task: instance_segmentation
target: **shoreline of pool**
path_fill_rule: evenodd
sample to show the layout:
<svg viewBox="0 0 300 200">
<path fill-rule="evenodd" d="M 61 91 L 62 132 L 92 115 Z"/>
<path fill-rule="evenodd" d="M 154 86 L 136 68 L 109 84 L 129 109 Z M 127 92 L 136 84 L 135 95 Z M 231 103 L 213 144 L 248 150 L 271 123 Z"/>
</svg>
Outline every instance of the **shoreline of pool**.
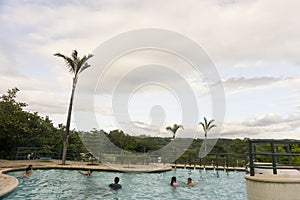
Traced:
<svg viewBox="0 0 300 200">
<path fill-rule="evenodd" d="M 0 173 L 0 198 L 10 194 L 12 192 L 17 188 L 19 183 L 18 179 L 12 176 L 10 176 L 2 173 L 6 171 L 5 170 L 1 170 Z"/>
</svg>

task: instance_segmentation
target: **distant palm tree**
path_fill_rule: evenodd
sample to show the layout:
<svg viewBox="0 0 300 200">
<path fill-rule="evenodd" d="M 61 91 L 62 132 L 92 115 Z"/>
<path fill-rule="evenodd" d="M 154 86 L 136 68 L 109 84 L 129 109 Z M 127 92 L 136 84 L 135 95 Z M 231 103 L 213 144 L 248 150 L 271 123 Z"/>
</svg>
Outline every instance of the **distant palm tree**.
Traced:
<svg viewBox="0 0 300 200">
<path fill-rule="evenodd" d="M 62 54 L 58 53 L 54 54 L 54 56 L 56 56 L 60 57 L 64 59 L 66 63 L 66 65 L 69 70 L 74 76 L 73 75 L 72 89 L 70 101 L 68 110 L 67 119 L 66 130 L 63 136 L 63 147 L 62 164 L 65 165 L 66 159 L 66 155 L 67 151 L 69 134 L 70 130 L 70 126 L 72 109 L 74 96 L 76 86 L 79 74 L 90 66 L 87 62 L 87 60 L 94 56 L 90 54 L 81 58 L 77 56 L 79 55 L 75 49 L 72 53 L 71 57 L 68 57 Z"/>
<path fill-rule="evenodd" d="M 208 123 L 207 120 L 204 116 L 204 124 L 203 122 L 199 122 L 200 126 L 201 124 L 204 132 L 205 139 L 205 143 L 206 142 L 207 136 L 208 131 L 215 127 L 218 127 L 214 124 L 212 123 L 216 120 L 210 120 Z M 206 143 L 205 144 L 205 155 L 206 153 Z"/>
<path fill-rule="evenodd" d="M 166 127 L 166 130 L 171 131 L 173 134 L 173 140 L 175 137 L 176 133 L 179 128 L 180 128 L 184 129 L 182 125 L 180 125 L 174 124 L 172 128 L 171 126 Z"/>
</svg>

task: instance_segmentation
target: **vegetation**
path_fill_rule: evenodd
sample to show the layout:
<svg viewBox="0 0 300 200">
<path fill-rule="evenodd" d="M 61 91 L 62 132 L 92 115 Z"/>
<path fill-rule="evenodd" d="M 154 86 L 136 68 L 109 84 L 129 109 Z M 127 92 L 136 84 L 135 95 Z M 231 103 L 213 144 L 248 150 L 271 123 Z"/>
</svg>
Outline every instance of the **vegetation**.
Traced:
<svg viewBox="0 0 300 200">
<path fill-rule="evenodd" d="M 9 159 L 15 159 L 17 147 L 39 147 L 43 153 L 50 153 L 55 149 L 61 149 L 62 139 L 62 135 L 64 131 L 65 127 L 61 125 L 57 128 L 53 124 L 49 117 L 43 117 L 39 116 L 37 112 L 32 113 L 24 110 L 28 104 L 16 101 L 17 93 L 19 90 L 18 88 L 14 88 L 7 91 L 7 94 L 2 95 L 0 98 L 0 158 Z M 84 151 L 83 146 L 78 135 L 75 131 L 70 131 L 70 152 L 79 150 Z"/>
<path fill-rule="evenodd" d="M 66 157 L 68 144 L 68 141 L 70 133 L 70 129 L 71 117 L 73 102 L 75 90 L 78 79 L 79 74 L 89 67 L 91 66 L 86 62 L 94 55 L 89 54 L 88 56 L 83 56 L 82 58 L 78 57 L 78 54 L 76 50 L 74 50 L 71 57 L 68 57 L 62 54 L 58 53 L 54 54 L 54 56 L 57 56 L 63 58 L 66 63 L 66 65 L 69 70 L 74 76 L 73 75 L 72 89 L 70 101 L 68 110 L 66 127 L 65 132 L 63 136 L 63 149 L 62 164 L 64 165 L 66 161 Z"/>
<path fill-rule="evenodd" d="M 207 150 L 206 143 L 207 135 L 208 131 L 215 127 L 217 127 L 217 126 L 213 124 L 214 120 L 210 120 L 208 123 L 207 120 L 204 116 L 204 122 L 199 122 L 199 125 L 201 125 L 203 129 L 205 138 L 204 144 L 205 142 L 204 146 L 205 144 L 204 149 L 205 155 L 207 154 Z"/>
<path fill-rule="evenodd" d="M 181 125 L 174 124 L 171 128 L 171 126 L 166 127 L 166 130 L 171 131 L 173 135 L 173 139 L 174 139 L 179 128 L 182 128 L 183 130 L 183 126 Z"/>
<path fill-rule="evenodd" d="M 42 156 L 60 159 L 64 135 L 67 128 L 61 124 L 56 128 L 48 117 L 40 117 L 37 112 L 32 113 L 25 110 L 27 105 L 26 103 L 16 101 L 18 88 L 14 88 L 7 91 L 7 94 L 0 96 L 0 159 L 16 159 L 16 152 L 18 147 L 27 147 L 30 151 L 19 149 L 19 153 L 23 151 L 23 156 L 18 159 L 27 159 L 25 156 L 33 151 L 37 154 L 33 157 L 38 158 Z M 204 140 L 195 138 L 190 146 L 181 157 L 176 160 L 176 163 L 191 164 L 204 164 L 209 165 L 213 163 L 217 165 L 222 166 L 227 164 L 231 166 L 242 166 L 246 164 L 248 147 L 248 139 L 219 139 L 213 149 L 204 159 L 200 160 L 198 156 L 199 149 Z M 143 135 L 139 136 L 132 136 L 120 130 L 114 130 L 105 134 L 109 140 L 117 146 L 131 152 L 142 152 L 140 153 L 151 152 L 160 149 L 170 143 L 175 136 L 166 138 L 155 137 L 151 137 Z M 93 157 L 87 151 L 81 141 L 76 131 L 72 130 L 69 133 L 68 159 L 76 160 L 81 159 L 86 160 L 83 156 Z M 282 145 L 276 145 L 275 152 L 287 153 L 286 152 L 300 153 L 300 144 Z M 283 164 L 300 164 L 300 156 L 280 156 L 276 158 L 278 163 Z M 258 155 L 254 158 L 259 162 L 271 162 L 271 155 Z M 270 152 L 270 144 L 261 144 L 256 146 L 256 151 Z M 92 130 L 91 133 L 97 133 L 99 130 Z M 230 154 L 229 158 L 224 154 Z M 219 161 L 215 163 L 217 156 Z"/>
<path fill-rule="evenodd" d="M 203 122 L 199 122 L 199 125 L 201 125 L 203 129 L 205 135 L 204 135 L 206 140 L 207 136 L 207 134 L 209 130 L 210 130 L 214 127 L 218 127 L 217 126 L 213 124 L 214 120 L 210 120 L 208 123 L 207 120 L 204 116 L 204 124 Z"/>
</svg>

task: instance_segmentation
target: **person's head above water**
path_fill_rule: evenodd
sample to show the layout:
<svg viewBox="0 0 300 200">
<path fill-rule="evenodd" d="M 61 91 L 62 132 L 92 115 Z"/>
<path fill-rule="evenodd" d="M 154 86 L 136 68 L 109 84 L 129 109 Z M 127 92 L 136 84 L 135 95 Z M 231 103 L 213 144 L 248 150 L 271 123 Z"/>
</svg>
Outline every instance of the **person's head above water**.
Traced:
<svg viewBox="0 0 300 200">
<path fill-rule="evenodd" d="M 114 183 L 117 184 L 119 183 L 119 177 L 115 177 L 114 179 Z"/>
<path fill-rule="evenodd" d="M 171 182 L 176 182 L 176 177 L 174 175 L 171 179 Z"/>
<path fill-rule="evenodd" d="M 26 171 L 31 171 L 33 167 L 31 164 L 26 168 Z"/>
<path fill-rule="evenodd" d="M 186 184 L 188 185 L 192 185 L 193 187 L 195 183 L 192 181 L 192 178 L 188 178 Z"/>
<path fill-rule="evenodd" d="M 173 186 L 174 184 L 174 183 L 178 182 L 176 181 L 176 177 L 174 175 L 171 179 L 171 181 L 170 185 Z"/>
<path fill-rule="evenodd" d="M 119 183 L 119 177 L 115 177 L 114 179 L 114 183 L 109 185 L 109 187 L 113 190 L 117 190 L 122 188 L 122 187 Z"/>
</svg>

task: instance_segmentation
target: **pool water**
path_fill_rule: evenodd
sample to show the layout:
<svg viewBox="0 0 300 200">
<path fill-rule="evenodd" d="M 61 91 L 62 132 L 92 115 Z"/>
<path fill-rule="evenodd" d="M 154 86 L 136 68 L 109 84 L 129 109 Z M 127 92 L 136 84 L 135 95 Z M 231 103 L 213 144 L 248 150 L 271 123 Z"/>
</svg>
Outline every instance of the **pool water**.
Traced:
<svg viewBox="0 0 300 200">
<path fill-rule="evenodd" d="M 4 199 L 95 199 L 114 199 L 119 200 L 140 199 L 144 200 L 149 199 L 183 199 L 199 199 L 203 200 L 207 199 L 230 200 L 242 200 L 247 199 L 246 192 L 246 185 L 243 172 L 232 172 L 192 169 L 174 169 L 171 171 L 159 173 L 130 173 L 94 171 L 91 177 L 84 176 L 75 170 L 61 170 L 54 169 L 50 170 L 36 170 L 27 178 L 21 179 L 22 171 L 9 172 L 8 174 L 17 177 L 19 181 L 19 185 L 17 189 Z M 112 183 L 115 176 L 119 176 L 122 189 L 117 191 L 112 191 L 108 189 L 108 184 Z M 181 185 L 175 188 L 169 185 L 172 176 L 176 176 L 178 181 Z M 195 187 L 183 185 L 188 177 L 191 177 L 195 183 Z"/>
</svg>

